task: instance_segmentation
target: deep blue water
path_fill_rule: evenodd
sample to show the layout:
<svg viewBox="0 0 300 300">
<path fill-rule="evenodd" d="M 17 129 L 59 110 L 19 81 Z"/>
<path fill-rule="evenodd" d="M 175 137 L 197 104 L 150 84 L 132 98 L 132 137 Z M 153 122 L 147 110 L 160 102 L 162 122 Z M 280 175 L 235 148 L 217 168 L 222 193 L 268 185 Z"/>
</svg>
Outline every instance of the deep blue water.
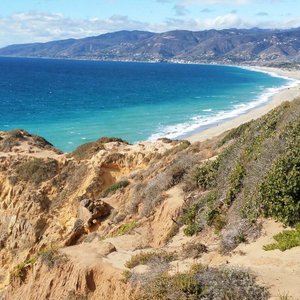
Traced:
<svg viewBox="0 0 300 300">
<path fill-rule="evenodd" d="M 215 123 L 242 113 L 264 102 L 279 87 L 287 83 L 286 79 L 274 77 L 267 74 L 234 67 L 220 66 L 136 63 L 35 59 L 11 58 L 0 58 L 0 130 L 7 130 L 21 128 L 44 137 L 57 147 L 65 151 L 70 151 L 80 144 L 97 139 L 102 136 L 117 136 L 133 142 L 165 136 L 173 138 L 180 137 Z"/>
</svg>

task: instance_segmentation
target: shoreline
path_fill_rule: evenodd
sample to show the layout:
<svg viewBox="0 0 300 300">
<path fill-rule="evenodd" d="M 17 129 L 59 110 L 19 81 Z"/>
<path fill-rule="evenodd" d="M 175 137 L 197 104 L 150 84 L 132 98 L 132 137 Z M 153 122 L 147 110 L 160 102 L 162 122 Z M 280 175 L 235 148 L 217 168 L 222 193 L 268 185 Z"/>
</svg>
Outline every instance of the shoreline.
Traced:
<svg viewBox="0 0 300 300">
<path fill-rule="evenodd" d="M 191 142 L 201 142 L 215 137 L 223 133 L 239 126 L 252 120 L 258 119 L 260 117 L 264 115 L 284 102 L 291 101 L 300 96 L 300 70 L 285 70 L 278 68 L 255 66 L 235 66 L 237 67 L 259 72 L 267 73 L 271 76 L 281 77 L 294 81 L 294 86 L 288 87 L 283 88 L 273 95 L 270 98 L 267 102 L 260 105 L 252 109 L 245 113 L 223 122 L 212 126 L 211 127 L 189 135 L 185 135 L 185 139 Z"/>
<path fill-rule="evenodd" d="M 286 101 L 291 101 L 300 96 L 300 70 L 290 69 L 288 70 L 279 68 L 247 65 L 215 64 L 188 62 L 165 62 L 172 64 L 184 64 L 188 65 L 192 64 L 196 65 L 219 66 L 229 67 L 242 69 L 254 72 L 258 72 L 267 74 L 272 77 L 278 77 L 290 81 L 290 84 L 287 84 L 274 88 L 265 89 L 261 95 L 264 99 L 257 101 L 249 102 L 250 106 L 238 114 L 230 116 L 230 112 L 235 112 L 235 110 L 229 111 L 229 116 L 226 116 L 224 119 L 220 118 L 210 123 L 205 124 L 186 132 L 177 133 L 176 137 L 169 137 L 172 139 L 187 140 L 191 142 L 199 142 L 211 139 L 252 120 L 259 118 Z M 88 59 L 87 61 L 112 62 L 135 63 L 160 63 L 156 61 L 105 61 Z M 45 58 L 37 57 L 15 57 L 17 58 L 42 59 L 65 60 L 81 61 L 86 59 Z M 163 136 L 156 138 L 151 138 L 152 136 L 150 136 L 143 141 L 155 141 Z M 133 143 L 138 145 L 139 141 Z M 84 142 L 79 145 L 85 144 Z"/>
</svg>

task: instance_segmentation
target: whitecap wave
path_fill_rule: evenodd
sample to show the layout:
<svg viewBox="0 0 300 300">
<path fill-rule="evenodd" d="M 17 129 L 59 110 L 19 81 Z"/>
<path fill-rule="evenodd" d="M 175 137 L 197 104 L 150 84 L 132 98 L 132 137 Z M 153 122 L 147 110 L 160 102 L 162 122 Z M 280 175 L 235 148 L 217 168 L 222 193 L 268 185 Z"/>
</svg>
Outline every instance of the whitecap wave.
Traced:
<svg viewBox="0 0 300 300">
<path fill-rule="evenodd" d="M 209 116 L 193 116 L 186 122 L 178 124 L 166 126 L 165 127 L 159 126 L 158 130 L 149 137 L 148 141 L 154 141 L 160 138 L 165 137 L 172 139 L 174 139 L 182 137 L 187 136 L 192 133 L 199 132 L 204 129 L 218 125 L 225 122 L 238 116 L 246 113 L 253 109 L 263 105 L 270 101 L 273 96 L 279 92 L 285 89 L 294 87 L 298 85 L 300 81 L 286 77 L 278 75 L 274 73 L 274 76 L 283 78 L 287 80 L 287 82 L 285 85 L 275 88 L 268 88 L 253 101 L 246 103 L 240 103 L 232 107 L 232 110 L 226 111 L 220 111 L 216 114 Z M 256 69 L 252 69 L 256 71 Z"/>
</svg>

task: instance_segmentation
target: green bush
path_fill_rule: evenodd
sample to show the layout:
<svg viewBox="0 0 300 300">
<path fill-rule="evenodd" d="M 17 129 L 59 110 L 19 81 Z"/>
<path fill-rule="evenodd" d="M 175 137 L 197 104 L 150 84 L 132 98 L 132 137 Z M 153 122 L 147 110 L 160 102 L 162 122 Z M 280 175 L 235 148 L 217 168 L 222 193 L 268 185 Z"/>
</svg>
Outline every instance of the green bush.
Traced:
<svg viewBox="0 0 300 300">
<path fill-rule="evenodd" d="M 274 137 L 276 133 L 276 129 L 279 123 L 282 119 L 283 114 L 284 114 L 289 106 L 289 103 L 285 103 L 277 108 L 271 111 L 256 122 L 252 123 L 255 125 L 251 132 L 249 132 L 248 141 L 245 151 L 245 156 L 249 159 L 257 159 L 261 153 L 263 143 L 269 138 Z"/>
<path fill-rule="evenodd" d="M 118 181 L 120 182 L 115 183 L 105 190 L 105 191 L 100 195 L 104 198 L 115 193 L 118 190 L 126 187 L 131 183 L 127 180 L 121 180 L 123 181 Z"/>
<path fill-rule="evenodd" d="M 190 224 L 185 227 L 183 231 L 186 236 L 192 236 L 196 234 L 201 231 L 201 229 L 198 224 L 194 223 L 192 224 Z"/>
<path fill-rule="evenodd" d="M 260 199 L 263 211 L 266 217 L 273 217 L 287 225 L 292 225 L 300 221 L 300 143 L 295 144 L 273 164 L 273 166 L 260 186 Z"/>
<path fill-rule="evenodd" d="M 183 213 L 181 218 L 181 222 L 185 225 L 187 225 L 185 229 L 184 227 L 184 234 L 188 236 L 192 236 L 200 231 L 201 229 L 199 225 L 196 221 L 196 218 L 200 207 L 199 204 L 193 204 L 183 209 Z"/>
<path fill-rule="evenodd" d="M 126 270 L 122 272 L 123 277 L 122 282 L 124 283 L 128 283 L 130 280 L 132 276 L 133 275 L 131 271 L 127 270 Z"/>
<path fill-rule="evenodd" d="M 137 226 L 137 223 L 134 221 L 132 221 L 132 222 L 121 225 L 119 229 L 117 231 L 116 235 L 118 236 L 128 234 L 132 232 Z"/>
<path fill-rule="evenodd" d="M 282 251 L 293 248 L 294 247 L 300 246 L 300 224 L 299 222 L 296 226 L 295 230 L 285 230 L 278 234 L 274 235 L 273 239 L 277 242 L 267 245 L 266 245 L 262 248 L 267 251 L 271 250 L 278 249 Z"/>
<path fill-rule="evenodd" d="M 243 165 L 239 162 L 237 162 L 235 166 L 235 167 L 230 175 L 229 182 L 229 190 L 227 191 L 226 198 L 225 202 L 229 205 L 234 201 L 237 195 L 240 191 L 242 186 L 242 181 L 245 174 L 245 169 Z"/>
<path fill-rule="evenodd" d="M 196 174 L 196 180 L 199 187 L 205 190 L 209 189 L 215 186 L 216 184 L 217 172 L 219 168 L 219 159 L 215 159 L 217 160 L 208 161 L 201 166 L 198 170 Z"/>
<path fill-rule="evenodd" d="M 231 130 L 227 133 L 219 143 L 218 145 L 221 146 L 228 142 L 229 141 L 240 138 L 245 132 L 249 130 L 250 125 L 252 125 L 253 121 L 251 121 L 246 123 L 245 123 L 239 126 L 238 127 Z"/>
<path fill-rule="evenodd" d="M 10 274 L 10 281 L 11 281 L 18 278 L 22 281 L 24 281 L 26 277 L 27 271 L 27 270 L 31 268 L 33 264 L 37 261 L 37 257 L 36 256 L 29 259 L 28 259 L 14 267 Z"/>
</svg>

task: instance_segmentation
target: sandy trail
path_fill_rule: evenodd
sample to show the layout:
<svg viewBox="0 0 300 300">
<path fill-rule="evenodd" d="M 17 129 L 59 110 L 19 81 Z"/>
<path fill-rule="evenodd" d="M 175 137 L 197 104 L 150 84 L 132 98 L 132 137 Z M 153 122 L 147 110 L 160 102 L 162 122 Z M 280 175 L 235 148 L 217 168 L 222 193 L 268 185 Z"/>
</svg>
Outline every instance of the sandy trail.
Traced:
<svg viewBox="0 0 300 300">
<path fill-rule="evenodd" d="M 239 266 L 244 268 L 248 268 L 257 275 L 260 283 L 269 287 L 271 294 L 271 299 L 279 299 L 279 295 L 287 294 L 296 299 L 300 299 L 300 247 L 296 247 L 282 252 L 279 250 L 266 251 L 262 249 L 264 245 L 274 242 L 272 237 L 283 230 L 282 226 L 274 221 L 269 220 L 264 223 L 263 234 L 258 240 L 249 244 L 242 244 L 235 250 L 235 254 L 228 259 L 230 265 Z M 242 255 L 238 254 L 239 252 L 244 254 Z"/>
</svg>

